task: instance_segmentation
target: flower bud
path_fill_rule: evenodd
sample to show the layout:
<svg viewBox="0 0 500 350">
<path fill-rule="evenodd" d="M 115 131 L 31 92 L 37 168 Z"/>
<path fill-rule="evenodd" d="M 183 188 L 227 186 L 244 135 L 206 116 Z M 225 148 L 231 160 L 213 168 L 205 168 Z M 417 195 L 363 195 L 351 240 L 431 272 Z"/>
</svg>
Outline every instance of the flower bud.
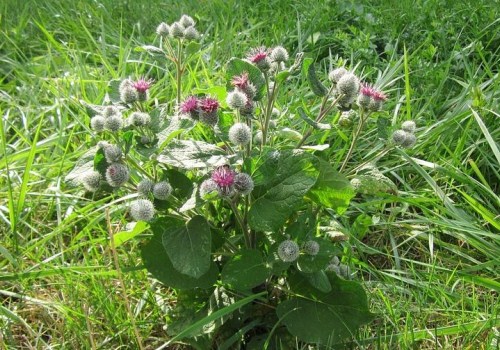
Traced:
<svg viewBox="0 0 500 350">
<path fill-rule="evenodd" d="M 298 259 L 300 250 L 299 247 L 296 242 L 290 240 L 286 240 L 282 242 L 281 242 L 278 248 L 277 252 L 280 259 L 285 262 L 292 262 Z"/>
<path fill-rule="evenodd" d="M 240 92 L 239 88 L 228 93 L 226 100 L 227 103 L 230 108 L 234 109 L 238 109 L 242 108 L 246 105 L 248 101 L 248 97 L 241 91 Z"/>
<path fill-rule="evenodd" d="M 200 186 L 199 191 L 200 191 L 200 195 L 202 198 L 206 196 L 208 194 L 218 191 L 218 187 L 216 182 L 210 178 L 211 179 L 208 179 L 204 180 Z"/>
<path fill-rule="evenodd" d="M 156 32 L 157 34 L 163 37 L 167 37 L 169 35 L 169 31 L 170 29 L 168 25 L 164 22 L 163 22 L 157 27 Z"/>
<path fill-rule="evenodd" d="M 207 97 L 199 101 L 200 114 L 199 119 L 206 124 L 211 126 L 215 126 L 219 120 L 217 111 L 218 113 L 219 104 L 217 100 L 213 98 Z"/>
<path fill-rule="evenodd" d="M 170 27 L 169 29 L 169 33 L 172 38 L 182 38 L 184 35 L 184 31 L 185 29 L 183 25 L 178 22 L 174 22 Z"/>
<path fill-rule="evenodd" d="M 337 83 L 337 89 L 339 93 L 343 95 L 340 100 L 342 105 L 347 105 L 351 103 L 356 97 L 358 93 L 359 87 L 360 86 L 359 79 L 353 74 L 348 72 L 339 79 Z"/>
<path fill-rule="evenodd" d="M 254 183 L 253 180 L 249 174 L 243 173 L 237 173 L 234 178 L 234 186 L 237 192 L 243 195 L 247 195 L 251 193 L 254 187 Z"/>
<path fill-rule="evenodd" d="M 120 111 L 117 107 L 113 106 L 106 106 L 103 111 L 103 115 L 105 118 L 109 117 L 113 115 L 120 115 Z"/>
<path fill-rule="evenodd" d="M 235 123 L 229 130 L 229 139 L 233 144 L 242 146 L 246 145 L 250 143 L 251 137 L 251 131 L 249 127 L 245 124 L 243 123 Z"/>
<path fill-rule="evenodd" d="M 199 106 L 200 100 L 195 96 L 190 96 L 184 100 L 179 107 L 179 111 L 183 114 L 187 115 L 193 119 L 194 120 L 198 120 L 199 118 L 200 111 Z"/>
<path fill-rule="evenodd" d="M 119 131 L 123 126 L 123 120 L 121 116 L 117 115 L 113 115 L 105 119 L 105 128 L 110 131 L 115 132 Z"/>
<path fill-rule="evenodd" d="M 184 14 L 185 15 L 182 15 L 179 21 L 182 26 L 186 28 L 191 27 L 195 25 L 195 22 L 192 17 L 189 16 Z"/>
<path fill-rule="evenodd" d="M 123 102 L 127 104 L 132 104 L 139 100 L 139 95 L 136 89 L 132 86 L 128 86 L 120 90 L 120 100 Z"/>
<path fill-rule="evenodd" d="M 130 123 L 135 126 L 139 127 L 141 126 L 145 126 L 149 124 L 151 120 L 151 118 L 148 113 L 138 112 L 133 112 L 130 117 Z"/>
<path fill-rule="evenodd" d="M 105 127 L 105 119 L 104 117 L 100 115 L 97 115 L 92 118 L 91 119 L 91 127 L 94 131 L 99 132 L 103 131 Z"/>
<path fill-rule="evenodd" d="M 402 147 L 406 148 L 410 148 L 414 146 L 416 142 L 416 137 L 414 134 L 410 133 L 406 133 L 406 137 L 404 141 L 401 145 Z"/>
<path fill-rule="evenodd" d="M 128 181 L 130 174 L 129 169 L 124 164 L 118 163 L 112 163 L 106 170 L 106 180 L 110 186 L 115 187 L 119 187 Z"/>
<path fill-rule="evenodd" d="M 314 256 L 318 254 L 320 247 L 319 243 L 313 240 L 306 241 L 303 247 L 304 252 L 309 255 Z"/>
<path fill-rule="evenodd" d="M 404 130 L 396 130 L 392 135 L 393 142 L 398 145 L 402 145 L 405 141 L 407 134 Z"/>
<path fill-rule="evenodd" d="M 101 178 L 101 174 L 97 171 L 93 170 L 84 174 L 82 178 L 81 177 L 81 182 L 86 190 L 90 192 L 95 192 L 99 189 Z"/>
<path fill-rule="evenodd" d="M 183 34 L 186 40 L 195 40 L 199 39 L 199 32 L 192 26 L 190 26 L 185 29 Z"/>
<path fill-rule="evenodd" d="M 103 147 L 103 149 L 106 161 L 111 164 L 111 163 L 115 163 L 120 161 L 122 157 L 122 153 L 121 148 L 115 145 L 110 144 Z"/>
<path fill-rule="evenodd" d="M 132 202 L 130 206 L 130 213 L 132 217 L 135 221 L 150 221 L 154 217 L 155 211 L 153 203 L 149 200 L 145 199 L 139 199 Z"/>
<path fill-rule="evenodd" d="M 272 49 L 270 56 L 271 60 L 275 62 L 286 62 L 289 58 L 288 52 L 287 51 L 284 47 L 280 46 L 278 46 Z"/>
<path fill-rule="evenodd" d="M 410 120 L 403 122 L 401 126 L 402 130 L 403 130 L 410 133 L 414 133 L 416 128 L 416 125 L 414 121 Z"/>
<path fill-rule="evenodd" d="M 154 185 L 154 182 L 149 179 L 144 179 L 140 181 L 137 186 L 137 192 L 141 195 L 146 197 L 150 195 L 152 193 Z"/>
<path fill-rule="evenodd" d="M 344 67 L 340 67 L 331 71 L 328 76 L 329 80 L 333 82 L 333 83 L 337 83 L 340 79 L 343 76 L 348 72 Z"/>
<path fill-rule="evenodd" d="M 162 200 L 166 200 L 171 194 L 173 190 L 171 185 L 167 182 L 165 181 L 161 181 L 163 182 L 156 183 L 153 188 L 153 196 L 157 199 Z"/>
</svg>

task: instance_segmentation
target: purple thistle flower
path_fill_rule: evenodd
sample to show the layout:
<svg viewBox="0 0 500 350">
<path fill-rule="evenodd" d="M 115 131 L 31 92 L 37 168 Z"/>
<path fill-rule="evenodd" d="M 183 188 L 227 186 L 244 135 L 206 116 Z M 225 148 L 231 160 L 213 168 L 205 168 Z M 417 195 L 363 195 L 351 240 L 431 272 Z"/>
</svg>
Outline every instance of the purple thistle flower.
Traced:
<svg viewBox="0 0 500 350">
<path fill-rule="evenodd" d="M 200 100 L 195 96 L 188 96 L 190 97 L 186 98 L 184 102 L 180 105 L 180 109 L 181 113 L 187 114 L 191 114 L 197 112 L 199 107 L 199 104 Z"/>
<path fill-rule="evenodd" d="M 263 46 L 252 49 L 251 51 L 250 51 L 247 57 L 248 60 L 256 64 L 267 58 L 269 53 L 267 48 Z"/>
<path fill-rule="evenodd" d="M 230 168 L 227 164 L 223 166 L 218 166 L 212 173 L 211 179 L 214 181 L 217 186 L 218 191 L 221 196 L 230 196 L 234 191 L 234 187 L 235 177 L 236 173 L 232 170 Z"/>
<path fill-rule="evenodd" d="M 137 92 L 142 93 L 146 93 L 147 91 L 151 86 L 151 84 L 154 82 L 151 80 L 146 80 L 145 78 L 141 78 L 136 81 L 132 83 L 132 85 L 136 90 Z"/>
<path fill-rule="evenodd" d="M 207 97 L 205 98 L 199 102 L 199 106 L 202 111 L 206 113 L 213 113 L 217 111 L 219 107 L 219 102 L 215 99 L 213 98 Z"/>
<path fill-rule="evenodd" d="M 231 81 L 231 85 L 238 88 L 242 90 L 246 90 L 249 84 L 249 76 L 247 72 L 245 72 L 240 75 L 234 76 Z"/>
</svg>

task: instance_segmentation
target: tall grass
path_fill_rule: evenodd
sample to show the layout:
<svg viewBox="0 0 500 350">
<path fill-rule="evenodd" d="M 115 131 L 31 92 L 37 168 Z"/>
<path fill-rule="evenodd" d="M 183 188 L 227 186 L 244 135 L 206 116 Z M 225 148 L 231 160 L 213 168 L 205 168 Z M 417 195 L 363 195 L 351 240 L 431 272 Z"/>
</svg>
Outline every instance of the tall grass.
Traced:
<svg viewBox="0 0 500 350">
<path fill-rule="evenodd" d="M 482 1 L 459 4 L 445 1 L 411 2 L 355 2 L 336 3 L 325 0 L 312 7 L 304 2 L 272 1 L 252 3 L 236 1 L 187 2 L 86 0 L 77 2 L 8 0 L 0 3 L 0 109 L 2 117 L 0 127 L 0 348 L 136 348 L 139 340 L 145 349 L 159 347 L 168 340 L 168 320 L 163 312 L 175 302 L 176 292 L 163 288 L 146 277 L 133 242 L 112 250 L 108 242 L 109 232 L 121 229 L 117 226 L 106 227 L 105 207 L 115 224 L 124 222 L 119 199 L 112 196 L 95 202 L 64 181 L 65 176 L 91 145 L 88 116 L 82 102 L 101 104 L 109 80 L 144 73 L 158 80 L 153 93 L 165 101 L 173 99 L 161 62 L 142 63 L 143 53 L 134 50 L 135 46 L 155 41 L 154 29 L 160 21 L 172 21 L 183 13 L 190 13 L 204 30 L 205 55 L 191 66 L 203 74 L 189 74 L 184 86 L 203 88 L 222 81 L 223 63 L 232 56 L 242 56 L 249 48 L 263 44 L 283 44 L 292 51 L 306 50 L 321 63 L 325 74 L 330 61 L 338 55 L 373 79 L 378 75 L 390 82 L 389 119 L 396 125 L 409 118 L 417 120 L 418 143 L 412 151 L 390 153 L 379 158 L 376 151 L 369 151 L 367 139 L 360 141 L 360 151 L 352 158 L 362 162 L 377 160 L 377 167 L 398 184 L 399 194 L 355 201 L 349 211 L 380 219 L 363 239 L 354 242 L 352 256 L 357 267 L 357 278 L 364 279 L 377 320 L 359 332 L 352 348 L 454 348 L 485 349 L 498 347 L 499 333 L 500 198 L 499 117 L 500 7 L 498 1 Z M 298 80 L 290 93 L 291 111 L 311 96 L 305 83 Z M 340 153 L 346 153 L 349 144 L 338 136 L 330 142 Z M 119 269 L 113 264 L 114 253 L 118 254 Z"/>
</svg>

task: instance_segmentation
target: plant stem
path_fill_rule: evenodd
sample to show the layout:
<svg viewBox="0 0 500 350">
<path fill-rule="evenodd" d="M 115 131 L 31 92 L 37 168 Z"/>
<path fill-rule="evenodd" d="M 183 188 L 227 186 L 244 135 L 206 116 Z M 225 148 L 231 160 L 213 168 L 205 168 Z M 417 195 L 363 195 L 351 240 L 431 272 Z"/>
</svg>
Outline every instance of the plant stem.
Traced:
<svg viewBox="0 0 500 350">
<path fill-rule="evenodd" d="M 236 205 L 233 200 L 229 199 L 228 200 L 236 219 L 237 220 L 240 227 L 244 236 L 245 244 L 247 248 L 252 248 L 252 240 L 250 235 L 246 227 L 246 225 L 243 219 L 240 214 Z"/>
<path fill-rule="evenodd" d="M 339 171 L 342 172 L 345 168 L 351 156 L 358 138 L 365 123 L 367 119 L 368 115 L 369 114 L 365 115 L 362 111 L 360 117 L 360 121 L 356 130 L 353 136 L 353 138 L 347 154 L 341 166 Z"/>
<path fill-rule="evenodd" d="M 135 321 L 135 317 L 131 309 L 122 274 L 121 273 L 121 269 L 119 265 L 118 256 L 115 248 L 113 230 L 111 225 L 111 221 L 109 213 L 109 207 L 106 210 L 106 217 L 108 232 L 109 234 L 111 251 L 117 275 L 117 277 L 121 287 L 121 293 L 126 307 L 127 313 L 131 323 L 136 339 L 137 344 L 139 349 L 144 349 L 141 336 L 137 328 Z"/>
<path fill-rule="evenodd" d="M 179 39 L 178 42 L 177 58 L 176 62 L 176 66 L 177 72 L 176 71 L 177 77 L 176 75 L 177 83 L 177 95 L 176 99 L 177 103 L 177 106 L 180 106 L 181 102 L 181 90 L 182 70 L 183 72 L 182 65 L 182 46 L 181 39 Z"/>
</svg>

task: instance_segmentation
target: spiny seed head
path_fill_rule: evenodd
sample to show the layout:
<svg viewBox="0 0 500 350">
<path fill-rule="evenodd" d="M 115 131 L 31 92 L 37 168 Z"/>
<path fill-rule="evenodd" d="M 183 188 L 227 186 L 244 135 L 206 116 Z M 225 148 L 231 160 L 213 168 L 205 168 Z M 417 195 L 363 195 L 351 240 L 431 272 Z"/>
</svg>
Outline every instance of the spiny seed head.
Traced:
<svg viewBox="0 0 500 350">
<path fill-rule="evenodd" d="M 306 254 L 313 256 L 317 255 L 320 249 L 320 247 L 319 243 L 313 240 L 310 240 L 304 243 L 303 249 Z"/>
<path fill-rule="evenodd" d="M 258 130 L 255 134 L 253 140 L 255 144 L 262 144 L 263 138 L 263 132 L 260 130 Z"/>
<path fill-rule="evenodd" d="M 140 139 L 140 143 L 144 145 L 146 145 L 152 142 L 152 141 L 151 137 L 146 135 L 142 135 Z"/>
<path fill-rule="evenodd" d="M 273 107 L 272 112 L 271 114 L 273 118 L 277 118 L 279 117 L 281 113 L 280 110 L 276 109 L 278 108 L 274 108 Z"/>
<path fill-rule="evenodd" d="M 174 22 L 170 27 L 169 29 L 169 33 L 172 38 L 181 38 L 184 36 L 184 32 L 185 28 L 182 24 L 178 22 Z"/>
<path fill-rule="evenodd" d="M 235 123 L 229 130 L 229 139 L 233 144 L 242 146 L 247 144 L 250 143 L 251 137 L 251 131 L 248 125 L 247 125 L 243 123 Z"/>
<path fill-rule="evenodd" d="M 154 217 L 155 211 L 153 203 L 149 200 L 145 199 L 139 199 L 132 202 L 130 206 L 130 213 L 132 217 L 135 221 L 150 221 Z"/>
<path fill-rule="evenodd" d="M 416 137 L 414 134 L 410 133 L 406 133 L 406 137 L 404 141 L 401 145 L 402 147 L 406 148 L 410 148 L 414 146 L 416 142 Z"/>
<path fill-rule="evenodd" d="M 242 108 L 239 110 L 241 115 L 246 117 L 250 117 L 254 114 L 255 108 L 255 104 L 253 101 L 249 100 L 248 100 L 247 104 Z"/>
<path fill-rule="evenodd" d="M 93 170 L 88 172 L 81 178 L 81 181 L 85 189 L 90 192 L 94 192 L 98 190 L 100 185 L 101 178 L 101 174 L 97 171 Z"/>
<path fill-rule="evenodd" d="M 218 187 L 215 181 L 210 178 L 211 179 L 208 179 L 204 180 L 200 186 L 199 191 L 200 191 L 200 195 L 202 198 L 211 193 L 218 191 Z"/>
<path fill-rule="evenodd" d="M 120 148 L 116 145 L 109 144 L 103 148 L 106 161 L 111 164 L 111 163 L 115 163 L 120 161 L 122 157 L 122 152 Z"/>
<path fill-rule="evenodd" d="M 271 119 L 269 122 L 269 128 L 271 129 L 275 129 L 277 125 L 277 124 L 276 120 Z"/>
<path fill-rule="evenodd" d="M 403 122 L 401 126 L 402 130 L 403 130 L 410 133 L 414 133 L 416 128 L 416 125 L 414 121 L 410 120 Z"/>
<path fill-rule="evenodd" d="M 185 29 L 183 34 L 186 40 L 195 40 L 199 39 L 200 34 L 199 33 L 196 29 L 195 27 L 191 26 Z"/>
<path fill-rule="evenodd" d="M 234 182 L 234 186 L 237 192 L 243 195 L 247 195 L 251 193 L 254 187 L 254 183 L 250 175 L 245 173 L 238 173 L 235 175 Z"/>
<path fill-rule="evenodd" d="M 166 181 L 163 181 L 156 183 L 153 188 L 153 196 L 157 199 L 162 200 L 166 200 L 171 194 L 173 190 L 171 185 L 167 182 Z"/>
<path fill-rule="evenodd" d="M 270 55 L 271 60 L 275 62 L 285 62 L 289 59 L 289 55 L 287 51 L 284 47 L 280 46 L 276 46 L 278 47 L 273 48 Z"/>
<path fill-rule="evenodd" d="M 113 115 L 120 115 L 120 111 L 117 107 L 113 106 L 106 106 L 103 111 L 103 115 L 105 118 L 109 117 Z"/>
<path fill-rule="evenodd" d="M 340 259 L 336 256 L 335 256 L 331 259 L 330 263 L 334 265 L 337 265 L 337 267 L 340 263 Z"/>
<path fill-rule="evenodd" d="M 170 29 L 168 25 L 165 22 L 161 22 L 156 29 L 156 33 L 161 36 L 163 37 L 167 37 L 169 35 L 169 31 Z"/>
<path fill-rule="evenodd" d="M 144 179 L 140 181 L 137 186 L 137 192 L 143 196 L 148 196 L 151 194 L 152 194 L 154 183 L 154 182 L 149 179 Z"/>
<path fill-rule="evenodd" d="M 92 118 L 91 119 L 91 127 L 94 131 L 99 132 L 103 131 L 105 127 L 105 119 L 104 117 L 100 115 L 97 115 Z"/>
<path fill-rule="evenodd" d="M 328 76 L 329 80 L 334 83 L 337 83 L 340 79 L 343 76 L 348 72 L 344 67 L 340 67 L 331 71 Z"/>
<path fill-rule="evenodd" d="M 359 89 L 360 85 L 359 80 L 353 73 L 347 72 L 338 80 L 337 84 L 337 88 L 338 92 L 346 96 L 357 96 Z"/>
<path fill-rule="evenodd" d="M 133 87 L 133 81 L 130 79 L 126 79 L 122 80 L 119 86 L 119 90 L 120 92 L 124 89 L 128 88 Z"/>
<path fill-rule="evenodd" d="M 329 264 L 325 269 L 327 271 L 334 272 L 338 275 L 340 275 L 340 269 L 338 265 L 333 264 Z"/>
<path fill-rule="evenodd" d="M 219 119 L 218 114 L 215 112 L 208 113 L 202 111 L 199 116 L 199 120 L 203 123 L 213 127 L 214 126 L 218 123 Z"/>
<path fill-rule="evenodd" d="M 404 141 L 405 142 L 407 135 L 407 133 L 403 130 L 397 130 L 393 133 L 392 138 L 394 143 L 398 145 L 403 145 Z"/>
<path fill-rule="evenodd" d="M 105 128 L 110 131 L 114 132 L 118 132 L 123 126 L 123 120 L 121 116 L 117 115 L 113 115 L 105 119 Z"/>
<path fill-rule="evenodd" d="M 185 27 L 185 28 L 194 26 L 195 24 L 195 22 L 193 18 L 189 16 L 184 14 L 185 15 L 182 15 L 179 21 L 181 25 Z"/>
<path fill-rule="evenodd" d="M 132 86 L 127 86 L 126 88 L 120 89 L 120 97 L 121 101 L 127 104 L 132 104 L 137 101 L 138 101 L 139 97 L 139 95 L 136 89 Z"/>
<path fill-rule="evenodd" d="M 115 187 L 119 187 L 128 181 L 130 174 L 129 169 L 124 164 L 118 163 L 112 163 L 106 170 L 106 180 L 110 186 Z"/>
<path fill-rule="evenodd" d="M 141 126 L 145 126 L 149 124 L 151 120 L 151 118 L 148 113 L 138 112 L 133 112 L 130 116 L 130 122 L 132 125 L 140 127 Z"/>
<path fill-rule="evenodd" d="M 230 92 L 229 92 L 227 96 L 226 101 L 229 107 L 233 109 L 239 109 L 244 107 L 248 101 L 248 97 L 241 90 L 237 89 L 234 90 Z"/>
<path fill-rule="evenodd" d="M 339 267 L 340 276 L 345 277 L 343 278 L 350 279 L 351 277 L 351 270 L 349 266 L 344 264 L 340 264 Z"/>
<path fill-rule="evenodd" d="M 269 57 L 269 50 L 263 46 L 251 50 L 249 54 L 247 55 L 247 59 L 252 63 L 258 67 L 261 71 L 266 72 L 270 69 L 271 65 L 271 61 Z"/>
<path fill-rule="evenodd" d="M 278 245 L 278 250 L 277 252 L 280 259 L 285 262 L 292 262 L 298 259 L 300 251 L 299 247 L 296 242 L 295 242 L 291 240 L 286 240 L 282 242 L 281 242 L 279 246 Z"/>
</svg>

